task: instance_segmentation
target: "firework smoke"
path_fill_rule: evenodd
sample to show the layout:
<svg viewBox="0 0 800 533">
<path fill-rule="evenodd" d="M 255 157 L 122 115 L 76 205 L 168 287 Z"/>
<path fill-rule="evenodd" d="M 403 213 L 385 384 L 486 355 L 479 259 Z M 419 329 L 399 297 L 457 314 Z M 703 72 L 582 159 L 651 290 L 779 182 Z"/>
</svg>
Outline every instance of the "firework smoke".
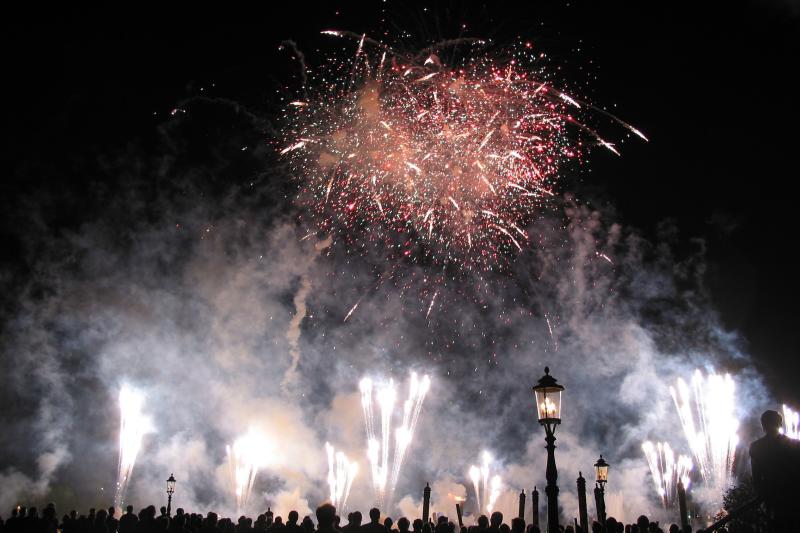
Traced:
<svg viewBox="0 0 800 533">
<path fill-rule="evenodd" d="M 677 501 L 677 484 L 680 480 L 688 491 L 690 484 L 690 473 L 693 467 L 691 459 L 685 455 L 676 456 L 667 442 L 660 442 L 654 444 L 650 441 L 645 441 L 642 446 L 652 477 L 657 492 L 665 509 L 673 507 Z"/>
<path fill-rule="evenodd" d="M 729 484 L 732 478 L 735 454 L 739 439 L 737 434 L 739 422 L 735 415 L 736 405 L 735 384 L 730 374 L 720 375 L 714 373 L 704 376 L 700 370 L 696 370 L 691 381 L 691 388 L 684 380 L 679 378 L 675 387 L 670 387 L 670 391 L 677 409 L 689 447 L 706 486 L 721 498 L 724 490 Z"/>
<path fill-rule="evenodd" d="M 405 457 L 414 435 L 424 400 L 430 386 L 430 378 L 426 375 L 419 379 L 415 371 L 410 373 L 408 399 L 403 403 L 402 423 L 394 431 L 394 448 L 390 463 L 391 425 L 395 412 L 396 390 L 393 380 L 374 387 L 371 378 L 363 378 L 360 382 L 361 400 L 364 416 L 367 439 L 367 456 L 370 463 L 375 499 L 380 506 L 388 508 L 391 504 Z M 380 440 L 376 432 L 373 417 L 373 391 L 380 410 Z"/>
<path fill-rule="evenodd" d="M 143 436 L 152 431 L 152 424 L 150 418 L 142 413 L 144 402 L 144 396 L 141 392 L 123 384 L 119 394 L 120 424 L 118 470 L 114 503 L 117 508 L 122 508 L 130 479 L 136 460 L 141 449 Z"/>
<path fill-rule="evenodd" d="M 245 512 L 258 471 L 268 465 L 271 459 L 272 445 L 265 435 L 258 431 L 251 428 L 248 433 L 237 439 L 233 444 L 227 447 L 227 452 L 232 485 L 236 508 L 236 514 L 239 515 Z"/>
</svg>

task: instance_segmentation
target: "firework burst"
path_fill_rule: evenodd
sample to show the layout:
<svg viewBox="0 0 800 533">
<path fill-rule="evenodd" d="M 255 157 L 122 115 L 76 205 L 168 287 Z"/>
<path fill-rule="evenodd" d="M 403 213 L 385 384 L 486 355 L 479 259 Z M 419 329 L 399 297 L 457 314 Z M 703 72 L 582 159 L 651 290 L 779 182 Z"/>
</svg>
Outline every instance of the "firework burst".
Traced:
<svg viewBox="0 0 800 533">
<path fill-rule="evenodd" d="M 311 73 L 303 98 L 287 105 L 285 134 L 279 150 L 302 182 L 301 203 L 311 208 L 322 232 L 338 230 L 353 251 L 363 251 L 371 240 L 381 243 L 392 255 L 486 269 L 500 268 L 501 259 L 530 245 L 526 226 L 536 217 L 546 200 L 554 194 L 554 187 L 567 162 L 581 163 L 589 145 L 598 145 L 618 154 L 617 148 L 586 124 L 587 115 L 604 115 L 644 139 L 640 131 L 554 87 L 542 66 L 544 54 L 536 53 L 528 42 L 503 53 L 503 59 L 486 52 L 486 43 L 478 40 L 447 41 L 418 54 L 402 54 L 360 34 L 354 56 L 328 62 L 328 67 Z M 444 64 L 436 53 L 456 44 L 469 46 L 469 52 L 454 65 Z M 347 32 L 327 30 L 323 34 L 339 37 L 355 37 Z"/>
<path fill-rule="evenodd" d="M 115 495 L 115 506 L 121 509 L 135 462 L 140 451 L 144 435 L 152 431 L 152 423 L 149 417 L 141 413 L 144 405 L 144 395 L 139 391 L 125 385 L 121 389 L 119 395 L 120 421 L 119 450 L 118 470 Z"/>
<path fill-rule="evenodd" d="M 393 495 L 399 479 L 403 463 L 414 435 L 424 401 L 430 386 L 430 378 L 426 375 L 420 379 L 414 371 L 410 375 L 408 399 L 404 402 L 401 425 L 395 429 L 393 452 L 390 459 L 390 451 L 392 447 L 392 422 L 395 414 L 396 388 L 392 380 L 380 385 L 374 386 L 371 378 L 363 378 L 360 383 L 360 388 L 367 440 L 367 456 L 370 463 L 375 498 L 380 507 L 390 507 Z M 373 399 L 377 400 L 380 413 L 380 439 L 374 421 Z"/>
<path fill-rule="evenodd" d="M 735 415 L 735 384 L 730 374 L 720 375 L 713 373 L 705 376 L 697 369 L 691 380 L 691 386 L 682 379 L 678 379 L 676 386 L 670 388 L 688 443 L 696 464 L 706 486 L 720 496 L 731 480 L 736 449 L 739 441 L 737 433 L 739 422 Z"/>
</svg>

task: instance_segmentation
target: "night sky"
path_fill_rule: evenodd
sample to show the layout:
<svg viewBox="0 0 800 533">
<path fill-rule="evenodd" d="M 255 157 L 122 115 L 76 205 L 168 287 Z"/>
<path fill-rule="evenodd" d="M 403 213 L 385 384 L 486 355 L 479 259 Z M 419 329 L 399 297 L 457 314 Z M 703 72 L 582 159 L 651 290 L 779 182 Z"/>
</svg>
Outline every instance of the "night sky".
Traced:
<svg viewBox="0 0 800 533">
<path fill-rule="evenodd" d="M 64 235 L 79 235 L 98 219 L 109 220 L 108 205 L 130 197 L 137 217 L 158 223 L 169 209 L 187 210 L 181 199 L 200 197 L 209 205 L 227 205 L 241 194 L 250 212 L 262 202 L 265 210 L 287 211 L 293 188 L 269 173 L 276 159 L 268 140 L 277 133 L 280 100 L 297 88 L 297 63 L 281 42 L 292 39 L 313 66 L 326 42 L 319 30 L 333 28 L 364 32 L 409 32 L 408 44 L 422 44 L 459 35 L 488 38 L 500 44 L 524 38 L 548 53 L 566 86 L 646 133 L 649 143 L 629 139 L 621 145 L 622 158 L 598 149 L 589 155 L 590 171 L 566 177 L 559 187 L 583 203 L 599 209 L 643 239 L 669 243 L 676 262 L 702 256 L 701 282 L 727 331 L 741 334 L 741 350 L 750 357 L 775 399 L 800 407 L 798 301 L 800 291 L 795 256 L 798 96 L 797 66 L 800 55 L 800 4 L 793 0 L 696 5 L 692 3 L 593 3 L 587 6 L 557 2 L 326 3 L 318 8 L 302 2 L 266 3 L 260 11 L 197 15 L 178 12 L 109 16 L 91 20 L 76 16 L 46 23 L 34 18 L 3 22 L 3 141 L 0 152 L 4 170 L 0 195 L 0 313 L 4 334 L 12 335 L 24 302 L 46 300 L 48 289 L 34 283 L 41 275 L 40 257 L 57 264 L 59 251 L 46 244 Z M 144 181 L 134 170 L 149 166 L 166 152 L 165 147 L 189 154 L 176 167 L 194 179 L 177 182 L 157 172 Z M 0 396 L 11 407 L 0 418 L 8 424 L 29 415 L 32 408 L 8 388 Z M 190 110 L 179 131 L 171 126 L 175 110 Z M 261 147 L 240 156 L 219 156 L 241 145 Z M 23 427 L 8 434 L 4 444 L 29 437 Z M 115 223 L 122 229 L 127 224 L 122 211 Z M 259 195 L 243 194 L 256 182 Z M 72 350 L 71 339 L 64 337 L 64 350 Z M 291 307 L 292 294 L 285 294 L 284 303 Z M 79 358 L 73 370 L 82 375 Z"/>
<path fill-rule="evenodd" d="M 98 186 L 90 169 L 96 160 L 133 144 L 146 146 L 169 111 L 188 98 L 205 95 L 234 100 L 264 116 L 274 113 L 275 94 L 291 80 L 292 62 L 277 49 L 282 40 L 291 38 L 310 51 L 320 42 L 318 30 L 330 27 L 369 31 L 388 18 L 391 26 L 417 34 L 421 41 L 458 34 L 487 37 L 503 43 L 520 36 L 533 40 L 567 71 L 566 78 L 581 86 L 582 93 L 647 133 L 650 144 L 627 143 L 622 160 L 603 153 L 592 156 L 592 173 L 570 187 L 616 207 L 619 220 L 653 236 L 665 222 L 674 222 L 679 240 L 691 248 L 695 239 L 705 240 L 709 263 L 706 281 L 727 327 L 743 332 L 757 366 L 780 396 L 800 402 L 795 382 L 800 363 L 796 356 L 799 283 L 794 256 L 797 103 L 798 7 L 794 2 L 769 1 L 700 8 L 669 3 L 656 6 L 560 6 L 558 2 L 478 3 L 339 5 L 312 9 L 303 2 L 275 4 L 275 10 L 229 16 L 217 24 L 207 19 L 191 23 L 181 15 L 144 17 L 136 25 L 118 15 L 98 23 L 75 17 L 66 24 L 42 24 L 27 19 L 4 27 L 6 105 L 2 154 L 4 166 L 1 225 L 4 282 L 26 274 L 17 227 L 26 224 L 24 204 L 33 196 L 53 197 L 46 213 L 53 231 L 76 226 L 93 211 L 90 191 Z M 124 187 L 124 183 L 102 183 L 102 187 Z"/>
</svg>

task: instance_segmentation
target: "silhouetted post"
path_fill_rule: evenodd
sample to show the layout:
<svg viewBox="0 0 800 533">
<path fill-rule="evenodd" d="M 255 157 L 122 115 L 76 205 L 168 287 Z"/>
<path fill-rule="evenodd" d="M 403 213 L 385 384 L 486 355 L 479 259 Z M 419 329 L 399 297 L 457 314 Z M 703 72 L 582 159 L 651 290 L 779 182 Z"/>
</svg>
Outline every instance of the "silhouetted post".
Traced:
<svg viewBox="0 0 800 533">
<path fill-rule="evenodd" d="M 526 496 L 523 488 L 520 494 L 519 493 L 519 498 L 518 517 L 523 520 L 525 520 L 524 519 Z"/>
<path fill-rule="evenodd" d="M 463 515 L 461 505 L 460 503 L 456 503 L 457 519 L 458 517 L 459 528 L 463 528 L 464 527 L 463 522 Z"/>
<path fill-rule="evenodd" d="M 603 488 L 601 484 L 596 484 L 594 491 L 597 515 L 598 522 L 605 528 L 606 516 L 605 504 L 604 499 L 604 492 Z"/>
<path fill-rule="evenodd" d="M 424 488 L 423 495 L 423 512 L 422 510 L 423 515 L 422 517 L 423 523 L 428 523 L 429 519 L 430 501 L 431 489 L 428 483 L 426 483 L 426 487 Z"/>
<path fill-rule="evenodd" d="M 588 532 L 587 525 L 588 527 L 588 518 L 586 496 L 586 481 L 581 472 L 579 472 L 579 476 L 577 479 L 577 484 L 579 507 L 580 526 L 583 532 Z"/>
<path fill-rule="evenodd" d="M 545 367 L 545 374 L 533 388 L 536 400 L 539 423 L 545 428 L 546 434 L 547 463 L 546 472 L 547 485 L 545 490 L 548 502 L 548 513 L 547 532 L 552 533 L 559 533 L 559 520 L 557 475 L 557 470 L 554 453 L 556 440 L 554 434 L 556 427 L 561 423 L 561 397 L 564 387 L 557 383 L 556 379 L 549 375 L 549 367 Z"/>
<path fill-rule="evenodd" d="M 532 515 L 532 525 L 539 526 L 539 494 L 536 486 L 531 493 Z"/>
<path fill-rule="evenodd" d="M 166 492 L 168 496 L 167 513 L 167 517 L 171 516 L 171 504 L 172 496 L 175 490 L 176 480 L 172 473 L 166 481 L 167 487 Z"/>
<path fill-rule="evenodd" d="M 686 497 L 686 493 L 685 488 L 681 480 L 678 480 L 677 486 L 677 490 L 679 503 L 679 510 L 681 517 L 681 523 L 682 531 L 689 531 L 689 522 L 688 517 Z"/>
</svg>

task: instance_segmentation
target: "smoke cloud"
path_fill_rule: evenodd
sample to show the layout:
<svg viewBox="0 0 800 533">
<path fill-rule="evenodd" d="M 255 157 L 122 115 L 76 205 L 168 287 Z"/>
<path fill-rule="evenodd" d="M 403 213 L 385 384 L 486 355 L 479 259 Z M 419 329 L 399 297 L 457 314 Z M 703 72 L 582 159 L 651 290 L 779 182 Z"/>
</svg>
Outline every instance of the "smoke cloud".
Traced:
<svg viewBox="0 0 800 533">
<path fill-rule="evenodd" d="M 590 208 L 566 195 L 528 229 L 533 246 L 511 261 L 510 273 L 431 272 L 425 264 L 387 263 L 379 245 L 351 255 L 333 234 L 305 240 L 310 227 L 292 206 L 293 187 L 259 137 L 262 126 L 227 104 L 203 101 L 162 128 L 158 154 L 145 154 L 134 148 L 87 164 L 96 173 L 87 211 L 64 229 L 45 213 L 54 200 L 41 190 L 21 204 L 16 236 L 22 245 L 25 275 L 3 274 L 3 287 L 13 302 L 3 310 L 0 365 L 5 435 L 0 444 L 0 507 L 51 500 L 68 507 L 110 506 L 117 460 L 117 392 L 124 381 L 146 393 L 145 412 L 154 419 L 155 433 L 146 435 L 126 499 L 138 506 L 164 501 L 164 480 L 173 472 L 178 482 L 174 505 L 197 511 L 234 512 L 224 446 L 255 426 L 275 441 L 274 457 L 259 475 L 247 512 L 298 510 L 303 516 L 327 498 L 325 441 L 361 464 L 347 507 L 365 510 L 372 504 L 357 383 L 364 374 L 405 384 L 410 370 L 431 374 L 432 383 L 390 514 L 418 515 L 424 482 L 432 483 L 434 510 L 455 518 L 454 497 L 468 497 L 464 510 L 472 512 L 467 470 L 485 448 L 493 453 L 505 488 L 496 506 L 508 517 L 516 516 L 518 492 L 538 486 L 544 506 L 545 434 L 536 422 L 531 390 L 546 364 L 565 387 L 563 423 L 556 436 L 563 515 L 578 516 L 574 482 L 580 470 L 591 482 L 592 465 L 601 452 L 612 464 L 609 509 L 627 519 L 659 510 L 640 447 L 643 438 L 669 440 L 678 451 L 687 451 L 667 386 L 698 367 L 731 370 L 742 393 L 741 416 L 746 418 L 769 402 L 738 335 L 723 328 L 704 288 L 704 249 L 698 240 L 693 253 L 675 256 L 677 237 L 667 224 L 654 242 L 616 223 L 613 213 Z M 225 136 L 199 135 L 208 121 L 228 126 Z M 345 323 L 344 318 L 357 301 L 361 303 Z"/>
</svg>

